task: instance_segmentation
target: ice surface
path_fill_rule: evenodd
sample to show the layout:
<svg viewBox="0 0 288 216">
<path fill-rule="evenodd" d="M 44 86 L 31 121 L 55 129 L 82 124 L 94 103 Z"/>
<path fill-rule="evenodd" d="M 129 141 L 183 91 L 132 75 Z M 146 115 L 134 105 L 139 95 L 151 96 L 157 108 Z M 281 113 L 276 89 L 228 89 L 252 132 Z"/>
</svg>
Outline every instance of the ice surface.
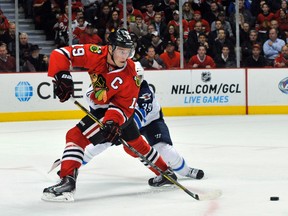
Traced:
<svg viewBox="0 0 288 216">
<path fill-rule="evenodd" d="M 0 215 L 7 216 L 72 216 L 76 215 L 91 216 L 99 215 L 104 216 L 116 215 L 131 216 L 260 216 L 288 216 L 288 144 L 287 139 L 288 115 L 258 115 L 256 116 L 210 116 L 188 117 L 172 117 L 166 118 L 175 147 L 185 158 L 190 166 L 203 169 L 207 175 L 204 180 L 193 180 L 179 177 L 179 182 L 193 192 L 203 194 L 221 190 L 222 194 L 220 198 L 214 200 L 196 201 L 179 188 L 155 189 L 148 187 L 147 180 L 154 175 L 137 160 L 125 154 L 121 146 L 110 148 L 86 165 L 80 169 L 74 203 L 49 203 L 41 200 L 42 189 L 57 182 L 56 170 L 49 174 L 47 173 L 55 159 L 60 158 L 64 148 L 66 131 L 77 123 L 77 120 L 20 122 L 16 123 L 0 123 L 0 180 L 1 184 L 0 199 Z M 269 201 L 270 196 L 280 196 L 280 201 Z"/>
</svg>

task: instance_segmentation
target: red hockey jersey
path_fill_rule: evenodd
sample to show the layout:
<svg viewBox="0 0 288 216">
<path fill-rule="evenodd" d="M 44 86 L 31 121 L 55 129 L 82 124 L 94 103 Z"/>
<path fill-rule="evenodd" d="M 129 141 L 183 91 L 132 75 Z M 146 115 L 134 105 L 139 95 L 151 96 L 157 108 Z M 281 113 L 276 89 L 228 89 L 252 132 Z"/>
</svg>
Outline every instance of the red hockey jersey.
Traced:
<svg viewBox="0 0 288 216">
<path fill-rule="evenodd" d="M 48 72 L 48 76 L 52 77 L 60 71 L 68 71 L 71 66 L 87 68 L 94 88 L 94 92 L 91 96 L 95 103 L 101 105 L 105 104 L 109 105 L 104 117 L 104 123 L 108 120 L 112 120 L 120 125 L 122 125 L 126 120 L 132 116 L 138 96 L 140 84 L 137 75 L 134 62 L 130 59 L 128 59 L 124 67 L 119 69 L 109 71 L 107 62 L 108 46 L 100 46 L 92 44 L 87 44 L 85 45 L 75 45 L 54 50 L 51 54 Z"/>
</svg>

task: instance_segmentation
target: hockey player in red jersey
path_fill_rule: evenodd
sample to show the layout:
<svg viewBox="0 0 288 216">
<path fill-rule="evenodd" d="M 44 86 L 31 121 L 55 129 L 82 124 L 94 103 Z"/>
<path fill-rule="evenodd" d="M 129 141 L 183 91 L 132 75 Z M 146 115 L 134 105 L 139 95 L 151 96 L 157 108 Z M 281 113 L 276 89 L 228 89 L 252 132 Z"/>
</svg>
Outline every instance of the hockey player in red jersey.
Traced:
<svg viewBox="0 0 288 216">
<path fill-rule="evenodd" d="M 130 58 L 134 55 L 133 43 L 127 29 L 119 29 L 109 34 L 109 44 L 106 46 L 98 46 L 93 44 L 77 45 L 56 49 L 51 53 L 49 66 L 48 75 L 55 78 L 55 93 L 62 103 L 67 101 L 73 93 L 73 80 L 68 68 L 72 66 L 87 68 L 93 88 L 93 94 L 89 97 L 98 105 L 93 114 L 105 124 L 101 129 L 89 116 L 85 116 L 77 125 L 69 130 L 66 135 L 66 143 L 61 162 L 60 174 L 61 181 L 57 184 L 44 189 L 42 199 L 48 201 L 74 201 L 73 193 L 76 187 L 76 181 L 78 170 L 82 163 L 84 154 L 84 150 L 87 145 L 91 143 L 95 144 L 98 143 L 110 142 L 114 143 L 118 140 L 120 135 L 126 141 L 140 153 L 145 156 L 171 177 L 177 179 L 176 175 L 168 169 L 166 164 L 156 150 L 151 147 L 142 137 L 133 120 L 133 115 L 139 91 L 140 82 L 137 76 L 134 63 Z M 164 177 L 157 181 L 149 180 L 150 186 L 161 186 L 167 184 L 172 184 Z M 127 153 L 134 157 L 138 157 L 127 148 L 124 148 Z M 148 166 L 155 174 L 159 176 L 159 172 Z"/>
</svg>

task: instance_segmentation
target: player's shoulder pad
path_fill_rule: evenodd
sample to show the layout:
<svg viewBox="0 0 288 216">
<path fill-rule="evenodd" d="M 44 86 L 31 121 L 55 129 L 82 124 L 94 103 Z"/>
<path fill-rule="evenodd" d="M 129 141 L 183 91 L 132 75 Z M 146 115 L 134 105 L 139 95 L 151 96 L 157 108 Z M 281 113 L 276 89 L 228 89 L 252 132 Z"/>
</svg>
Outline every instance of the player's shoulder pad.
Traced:
<svg viewBox="0 0 288 216">
<path fill-rule="evenodd" d="M 149 86 L 148 82 L 145 80 L 143 80 L 141 84 L 141 88 L 148 88 Z"/>
</svg>

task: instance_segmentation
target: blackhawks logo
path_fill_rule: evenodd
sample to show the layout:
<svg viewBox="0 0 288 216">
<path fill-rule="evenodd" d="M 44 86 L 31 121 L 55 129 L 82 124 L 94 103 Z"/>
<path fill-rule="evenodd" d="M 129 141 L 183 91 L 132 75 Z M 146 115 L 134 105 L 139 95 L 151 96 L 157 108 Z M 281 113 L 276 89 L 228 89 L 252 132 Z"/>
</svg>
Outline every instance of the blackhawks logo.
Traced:
<svg viewBox="0 0 288 216">
<path fill-rule="evenodd" d="M 96 45 L 91 45 L 89 48 L 89 50 L 93 53 L 101 54 L 102 52 L 101 47 Z"/>
<path fill-rule="evenodd" d="M 92 83 L 95 96 L 95 98 L 99 101 L 107 102 L 107 95 L 108 87 L 106 86 L 106 82 L 105 78 L 101 75 L 94 74 L 90 74 L 90 76 Z"/>
<path fill-rule="evenodd" d="M 135 82 L 137 87 L 140 87 L 141 83 L 141 81 L 138 75 L 134 77 Z"/>
</svg>

